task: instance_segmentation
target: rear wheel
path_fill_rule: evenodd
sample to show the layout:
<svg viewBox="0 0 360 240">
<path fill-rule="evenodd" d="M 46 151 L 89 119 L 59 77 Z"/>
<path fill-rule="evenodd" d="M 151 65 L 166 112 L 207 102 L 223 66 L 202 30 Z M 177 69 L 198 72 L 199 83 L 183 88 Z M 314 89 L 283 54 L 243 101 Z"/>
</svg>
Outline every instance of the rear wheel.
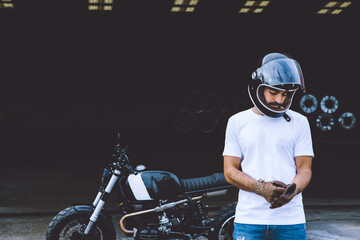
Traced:
<svg viewBox="0 0 360 240">
<path fill-rule="evenodd" d="M 237 202 L 233 202 L 223 207 L 218 213 L 215 217 L 216 221 L 215 227 L 214 228 L 214 232 L 209 233 L 208 239 L 213 240 L 233 240 L 232 236 L 234 228 L 235 211 Z"/>
<path fill-rule="evenodd" d="M 82 233 L 85 229 L 88 223 L 89 219 L 89 208 L 70 207 L 63 210 L 56 215 L 52 220 L 49 225 L 47 230 L 45 240 L 80 240 L 84 239 Z M 93 240 L 116 240 L 116 233 L 113 225 L 111 220 L 102 215 L 100 215 L 96 224 L 93 225 L 92 229 L 86 239 Z"/>
</svg>

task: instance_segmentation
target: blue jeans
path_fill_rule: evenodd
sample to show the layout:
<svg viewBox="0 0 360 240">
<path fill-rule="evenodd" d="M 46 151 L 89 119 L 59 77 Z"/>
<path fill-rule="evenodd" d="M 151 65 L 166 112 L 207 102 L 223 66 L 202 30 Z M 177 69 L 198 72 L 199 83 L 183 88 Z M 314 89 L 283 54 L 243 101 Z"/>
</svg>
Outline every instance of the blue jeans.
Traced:
<svg viewBox="0 0 360 240">
<path fill-rule="evenodd" d="M 266 225 L 246 224 L 234 223 L 234 227 L 233 238 L 235 240 L 289 240 L 306 240 L 305 228 L 305 224 L 285 225 Z"/>
</svg>

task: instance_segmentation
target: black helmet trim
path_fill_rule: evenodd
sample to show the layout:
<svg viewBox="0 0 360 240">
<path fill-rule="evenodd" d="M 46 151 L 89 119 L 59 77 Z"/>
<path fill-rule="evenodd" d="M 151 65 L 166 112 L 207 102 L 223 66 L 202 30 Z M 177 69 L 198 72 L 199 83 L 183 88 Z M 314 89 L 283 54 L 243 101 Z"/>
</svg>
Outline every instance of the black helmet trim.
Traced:
<svg viewBox="0 0 360 240">
<path fill-rule="evenodd" d="M 290 108 L 294 94 L 293 93 L 291 99 L 290 103 L 286 109 L 287 110 L 279 111 L 275 111 L 265 106 L 258 97 L 259 96 L 255 93 L 259 91 L 257 89 L 254 91 L 251 90 L 252 87 L 249 84 L 248 89 L 248 93 L 253 104 L 260 113 L 267 116 L 275 118 L 279 118 L 280 117 L 285 116 L 286 113 L 285 112 Z M 292 92 L 295 93 L 296 89 Z M 263 84 L 262 86 L 267 86 Z M 257 88 L 260 87 L 259 85 Z M 274 87 L 269 86 L 272 88 Z"/>
<path fill-rule="evenodd" d="M 292 103 L 293 98 L 295 93 L 298 88 L 288 90 L 266 84 L 261 84 L 257 87 L 256 92 L 256 96 L 259 101 L 260 104 L 268 111 L 269 111 L 281 114 L 280 116 L 287 111 L 290 107 Z M 277 110 L 269 107 L 264 103 L 265 99 L 263 101 L 262 98 L 260 90 L 263 87 L 268 87 L 268 88 L 280 91 L 285 91 L 289 93 L 285 99 L 281 110 Z M 262 92 L 264 91 L 262 90 L 261 90 Z"/>
<path fill-rule="evenodd" d="M 255 93 L 257 91 L 254 91 L 251 89 L 255 87 L 249 85 L 248 88 L 248 92 L 251 100 L 253 104 L 256 108 L 261 114 L 266 115 L 270 117 L 274 117 L 277 118 L 282 116 L 282 114 L 280 113 L 276 113 L 267 109 L 268 108 L 263 107 L 263 104 L 261 104 L 259 99 L 258 98 Z"/>
</svg>

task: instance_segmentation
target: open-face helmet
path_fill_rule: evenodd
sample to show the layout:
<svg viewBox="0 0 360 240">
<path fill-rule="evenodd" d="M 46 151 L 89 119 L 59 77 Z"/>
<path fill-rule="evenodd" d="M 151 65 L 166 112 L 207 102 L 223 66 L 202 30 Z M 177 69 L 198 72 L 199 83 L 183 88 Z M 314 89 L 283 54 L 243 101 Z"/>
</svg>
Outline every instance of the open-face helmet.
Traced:
<svg viewBox="0 0 360 240">
<path fill-rule="evenodd" d="M 283 54 L 277 53 L 270 53 L 263 58 L 261 67 L 256 70 L 252 75 L 252 79 L 248 87 L 248 91 L 251 99 L 256 108 L 263 114 L 275 118 L 283 116 L 286 111 L 290 108 L 296 90 L 300 88 L 305 90 L 304 79 L 299 63 L 295 60 Z M 274 107 L 266 102 L 264 91 L 266 87 L 276 90 L 282 91 L 286 91 L 286 98 L 280 107 Z"/>
</svg>

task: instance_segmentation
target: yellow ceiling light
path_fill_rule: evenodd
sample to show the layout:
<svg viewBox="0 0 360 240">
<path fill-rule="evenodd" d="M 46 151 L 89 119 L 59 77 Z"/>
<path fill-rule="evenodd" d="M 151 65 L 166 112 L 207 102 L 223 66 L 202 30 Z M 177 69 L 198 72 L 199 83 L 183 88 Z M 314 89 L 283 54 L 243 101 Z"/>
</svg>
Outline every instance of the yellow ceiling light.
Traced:
<svg viewBox="0 0 360 240">
<path fill-rule="evenodd" d="M 113 6 L 114 0 L 88 0 L 89 5 L 88 8 L 89 11 L 111 11 L 113 10 Z"/>
<path fill-rule="evenodd" d="M 270 3 L 272 1 L 266 0 L 247 0 L 241 7 L 239 11 L 240 14 L 253 13 L 258 14 L 263 12 L 266 6 L 267 7 Z"/>
<path fill-rule="evenodd" d="M 327 14 L 329 11 L 329 9 L 321 9 L 316 13 L 319 14 Z"/>
<path fill-rule="evenodd" d="M 171 10 L 171 12 L 180 12 L 181 11 L 181 7 L 172 7 Z"/>
<path fill-rule="evenodd" d="M 12 0 L 0 0 L 0 8 L 7 9 L 14 9 L 14 3 L 13 5 Z"/>
<path fill-rule="evenodd" d="M 260 7 L 264 7 L 269 6 L 267 5 L 271 2 L 269 1 L 261 1 L 259 5 Z"/>
<path fill-rule="evenodd" d="M 174 5 L 183 5 L 184 4 L 184 0 L 174 0 Z"/>
<path fill-rule="evenodd" d="M 173 6 L 171 6 L 170 11 L 176 13 L 180 12 L 183 13 L 191 13 L 195 12 L 196 9 L 200 0 L 174 0 L 173 2 Z"/>
<path fill-rule="evenodd" d="M 92 11 L 97 10 L 99 10 L 99 6 L 95 5 L 89 5 L 88 8 L 88 10 Z"/>
<path fill-rule="evenodd" d="M 340 9 L 336 9 L 332 11 L 331 14 L 339 14 L 344 10 Z"/>
<path fill-rule="evenodd" d="M 352 4 L 352 1 L 347 0 L 343 0 L 339 1 L 330 1 L 326 2 L 322 8 L 323 9 L 318 10 L 317 13 L 318 14 L 328 14 L 337 15 L 343 12 L 344 9 L 348 7 Z"/>
<path fill-rule="evenodd" d="M 110 5 L 105 5 L 103 8 L 104 11 L 111 11 L 112 10 L 112 6 Z"/>
<path fill-rule="evenodd" d="M 113 0 L 88 0 L 89 4 L 113 4 Z"/>
<path fill-rule="evenodd" d="M 325 8 L 330 8 L 334 7 L 339 3 L 335 1 L 330 1 L 332 2 L 328 2 L 325 6 Z"/>
<path fill-rule="evenodd" d="M 4 3 L 1 5 L 5 8 L 14 8 L 14 7 L 13 3 Z"/>
<path fill-rule="evenodd" d="M 341 8 L 345 8 L 349 6 L 350 4 L 351 6 L 351 2 L 345 2 L 341 4 L 340 7 Z"/>
<path fill-rule="evenodd" d="M 263 8 L 258 8 L 254 9 L 253 13 L 259 13 L 263 12 Z"/>
<path fill-rule="evenodd" d="M 244 5 L 244 6 L 249 7 L 254 6 L 256 2 L 257 1 L 247 1 Z"/>
<path fill-rule="evenodd" d="M 189 3 L 189 5 L 194 6 L 198 4 L 199 0 L 190 0 Z"/>
<path fill-rule="evenodd" d="M 250 10 L 250 8 L 241 8 L 239 11 L 239 13 L 248 13 Z"/>
</svg>

